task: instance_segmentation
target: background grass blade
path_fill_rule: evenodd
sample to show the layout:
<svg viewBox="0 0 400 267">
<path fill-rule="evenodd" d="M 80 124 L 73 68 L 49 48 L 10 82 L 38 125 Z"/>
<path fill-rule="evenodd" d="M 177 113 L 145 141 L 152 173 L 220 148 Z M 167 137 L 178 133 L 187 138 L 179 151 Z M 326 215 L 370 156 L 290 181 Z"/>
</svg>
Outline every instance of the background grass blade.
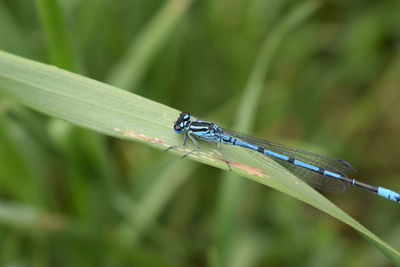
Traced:
<svg viewBox="0 0 400 267">
<path fill-rule="evenodd" d="M 49 0 L 36 0 L 36 6 L 41 23 L 44 29 L 45 29 L 46 39 L 48 43 L 48 49 L 50 53 L 50 57 L 53 64 L 62 68 L 68 70 L 72 71 L 76 69 L 76 65 L 73 61 L 73 54 L 70 47 L 71 43 L 68 37 L 64 21 L 57 1 Z"/>
<path fill-rule="evenodd" d="M 121 88 L 134 91 L 136 87 L 149 67 L 151 62 L 151 59 L 157 55 L 162 46 L 166 44 L 167 38 L 171 35 L 170 33 L 178 24 L 178 22 L 192 2 L 191 0 L 170 0 L 165 2 L 164 6 L 160 10 L 150 21 L 147 26 L 143 28 L 140 34 L 133 40 L 127 53 L 128 54 L 122 56 L 121 59 L 112 70 L 107 80 L 108 83 Z"/>
<path fill-rule="evenodd" d="M 261 46 L 260 50 L 253 65 L 248 79 L 245 85 L 241 100 L 236 115 L 235 123 L 233 129 L 243 132 L 250 132 L 256 115 L 256 110 L 265 81 L 267 75 L 271 68 L 274 57 L 278 49 L 282 44 L 285 37 L 314 13 L 319 5 L 315 2 L 305 2 L 291 10 L 286 17 L 281 20 L 267 35 Z M 216 237 L 216 242 L 219 249 L 221 260 L 224 264 L 229 266 L 236 261 L 234 257 L 239 254 L 230 252 L 232 238 L 238 227 L 236 225 L 241 212 L 238 208 L 243 200 L 246 190 L 246 186 L 243 180 L 231 173 L 224 173 L 222 188 L 219 198 L 219 204 L 217 212 Z M 231 263 L 226 263 L 229 258 Z"/>
<path fill-rule="evenodd" d="M 119 138 L 134 140 L 161 149 L 182 141 L 180 136 L 175 135 L 171 130 L 171 125 L 177 116 L 178 111 L 161 104 L 96 81 L 53 67 L 1 52 L 0 57 L 0 93 L 9 99 L 54 117 L 60 118 L 77 125 Z M 234 171 L 261 184 L 267 185 L 309 204 L 344 222 L 356 230 L 396 264 L 400 263 L 400 254 L 394 249 L 330 202 L 325 198 L 271 161 L 270 166 L 266 166 L 254 159 L 248 157 L 248 153 L 234 147 L 226 147 L 227 157 L 234 158 Z M 219 155 L 214 152 L 214 147 L 209 144 L 203 144 L 202 152 L 192 156 L 192 159 L 226 170 L 226 164 L 219 159 Z M 174 151 L 174 153 L 182 155 L 185 151 Z"/>
</svg>

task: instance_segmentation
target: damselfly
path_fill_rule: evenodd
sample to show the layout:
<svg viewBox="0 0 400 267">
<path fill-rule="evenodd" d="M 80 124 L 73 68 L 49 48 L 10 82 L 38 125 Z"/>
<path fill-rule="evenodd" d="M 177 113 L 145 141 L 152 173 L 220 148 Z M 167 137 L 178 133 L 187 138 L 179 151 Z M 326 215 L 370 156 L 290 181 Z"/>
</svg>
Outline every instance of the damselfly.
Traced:
<svg viewBox="0 0 400 267">
<path fill-rule="evenodd" d="M 184 137 L 183 144 L 171 146 L 165 150 L 185 146 L 187 141 L 188 136 L 194 144 L 196 148 L 182 156 L 184 157 L 200 149 L 200 146 L 196 138 L 210 142 L 215 144 L 221 153 L 223 160 L 230 166 L 228 161 L 219 143 L 230 145 L 243 147 L 267 156 L 286 168 L 312 187 L 328 191 L 340 193 L 345 191 L 350 185 L 356 187 L 369 191 L 396 202 L 400 202 L 400 194 L 391 190 L 378 186 L 370 185 L 351 178 L 347 177 L 346 173 L 354 172 L 355 170 L 350 164 L 343 160 L 288 147 L 283 145 L 266 140 L 249 136 L 241 133 L 219 127 L 213 123 L 207 121 L 197 120 L 191 120 L 191 114 L 187 112 L 182 112 L 179 116 L 174 124 L 173 128 L 176 133 L 183 133 Z"/>
</svg>

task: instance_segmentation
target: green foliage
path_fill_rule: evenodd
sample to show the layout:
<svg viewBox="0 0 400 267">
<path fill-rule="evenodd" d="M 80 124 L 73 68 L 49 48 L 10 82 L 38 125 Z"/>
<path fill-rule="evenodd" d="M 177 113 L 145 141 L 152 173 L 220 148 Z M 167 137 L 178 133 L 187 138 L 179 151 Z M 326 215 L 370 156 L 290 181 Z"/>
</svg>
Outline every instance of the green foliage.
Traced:
<svg viewBox="0 0 400 267">
<path fill-rule="evenodd" d="M 202 151 L 190 158 L 207 164 L 198 165 L 157 150 L 183 141 L 170 129 L 178 111 L 160 103 L 201 115 L 224 126 L 234 119 L 233 128 L 317 152 L 337 155 L 350 161 L 359 168 L 360 180 L 396 189 L 399 174 L 397 164 L 400 130 L 398 126 L 400 61 L 396 52 L 400 22 L 396 12 L 400 6 L 395 0 L 373 3 L 305 2 L 300 5 L 287 1 L 200 1 L 180 0 L 158 1 L 34 1 L 37 13 L 31 12 L 33 5 L 21 0 L 0 3 L 0 49 L 36 60 L 32 61 L 3 52 L 0 55 L 0 264 L 87 266 L 109 265 L 168 266 L 206 265 L 217 266 L 312 266 L 380 266 L 399 263 L 399 253 L 352 218 L 356 218 L 383 239 L 396 246 L 400 240 L 398 204 L 353 189 L 342 195 L 328 195 L 342 210 L 272 162 L 266 166 L 242 150 L 230 147 L 224 149 L 230 159 L 236 162 L 233 172 L 227 172 L 219 179 L 221 172 L 209 165 L 227 170 L 211 144 L 202 144 Z M 341 224 L 297 200 L 305 202 L 346 223 Z M 370 242 L 357 237 L 348 224 Z M 137 92 L 142 97 L 106 84 Z M 252 179 L 258 183 L 232 175 L 233 173 Z M 174 154 L 182 155 L 184 151 L 174 150 Z M 71 73 L 58 68 L 71 70 L 82 75 Z M 263 184 L 285 193 L 270 190 Z M 59 68 L 36 62 L 43 61 Z"/>
</svg>

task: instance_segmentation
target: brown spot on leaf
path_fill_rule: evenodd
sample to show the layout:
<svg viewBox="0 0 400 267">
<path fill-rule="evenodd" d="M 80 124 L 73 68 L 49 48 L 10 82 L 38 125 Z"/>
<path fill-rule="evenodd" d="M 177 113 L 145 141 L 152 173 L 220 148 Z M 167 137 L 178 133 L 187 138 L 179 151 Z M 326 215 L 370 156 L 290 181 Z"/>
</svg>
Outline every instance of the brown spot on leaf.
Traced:
<svg viewBox="0 0 400 267">
<path fill-rule="evenodd" d="M 123 131 L 123 135 L 127 137 L 130 137 L 145 141 L 148 141 L 152 143 L 163 143 L 161 139 L 157 138 L 153 138 L 147 137 L 147 136 L 143 134 L 139 134 L 133 130 L 128 130 L 130 129 Z"/>
<path fill-rule="evenodd" d="M 235 167 L 242 170 L 247 173 L 251 175 L 262 177 L 264 177 L 266 176 L 263 170 L 258 168 L 253 167 L 243 163 L 234 161 L 229 161 L 229 165 L 232 167 Z M 219 159 L 222 161 L 223 161 L 223 159 Z"/>
</svg>

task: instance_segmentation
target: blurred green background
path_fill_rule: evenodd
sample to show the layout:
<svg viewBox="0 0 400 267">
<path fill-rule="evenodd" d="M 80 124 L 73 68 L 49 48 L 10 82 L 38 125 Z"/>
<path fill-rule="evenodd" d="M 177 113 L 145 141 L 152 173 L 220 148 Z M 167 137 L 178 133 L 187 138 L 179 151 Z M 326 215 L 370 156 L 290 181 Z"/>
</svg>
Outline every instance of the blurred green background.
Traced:
<svg viewBox="0 0 400 267">
<path fill-rule="evenodd" d="M 273 40 L 277 42 L 262 73 L 263 83 L 256 105 L 256 114 L 250 134 L 297 147 L 346 159 L 358 169 L 356 177 L 365 182 L 399 191 L 400 160 L 400 1 L 310 1 L 316 7 L 308 17 L 277 41 L 271 37 L 290 13 L 299 8 L 300 1 L 264 0 L 172 0 L 166 1 L 112 0 L 0 0 L 0 49 L 35 60 L 51 64 L 116 86 L 229 127 L 234 125 L 237 111 L 257 60 L 263 57 L 263 47 Z M 221 170 L 196 163 L 132 142 L 118 140 L 76 127 L 24 108 L 6 99 L 0 99 L 0 266 L 390 266 L 389 260 L 351 228 L 311 207 L 274 190 L 242 178 L 230 177 L 240 182 L 232 191 Z M 395 248 L 400 248 L 400 213 L 396 204 L 360 190 L 352 189 L 342 195 L 323 193 L 341 208 Z"/>
</svg>

